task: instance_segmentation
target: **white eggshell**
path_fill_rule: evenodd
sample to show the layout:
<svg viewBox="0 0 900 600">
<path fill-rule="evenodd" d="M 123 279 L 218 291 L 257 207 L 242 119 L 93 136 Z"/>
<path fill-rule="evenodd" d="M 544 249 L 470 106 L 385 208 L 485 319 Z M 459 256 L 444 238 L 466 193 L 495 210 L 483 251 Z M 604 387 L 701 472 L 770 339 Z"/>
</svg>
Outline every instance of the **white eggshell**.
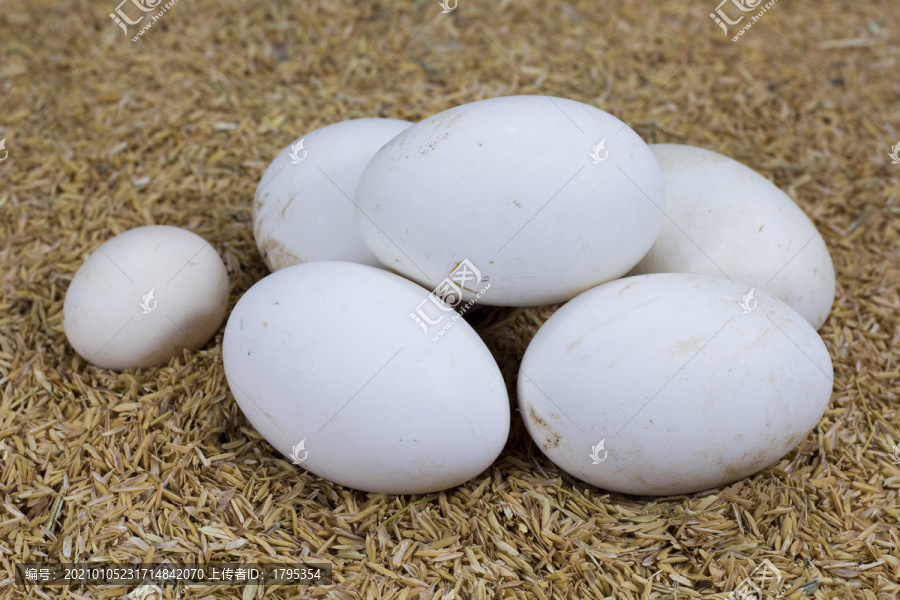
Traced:
<svg viewBox="0 0 900 600">
<path fill-rule="evenodd" d="M 477 266 L 493 287 L 478 302 L 495 305 L 524 306 L 564 301 L 595 285 L 623 275 L 638 262 L 654 242 L 664 219 L 665 195 L 662 173 L 647 145 L 625 123 L 595 107 L 569 100 L 539 96 L 516 96 L 484 100 L 446 110 L 407 129 L 378 151 L 363 173 L 357 191 L 357 220 L 364 242 L 386 266 L 432 289 L 465 258 Z M 475 291 L 466 291 L 469 300 Z"/>
<path fill-rule="evenodd" d="M 668 495 L 706 490 L 746 477 L 774 463 L 803 440 L 817 423 L 829 403 L 833 377 L 832 364 L 825 345 L 811 325 L 787 305 L 758 290 L 745 302 L 748 293 L 725 279 L 682 274 L 657 274 L 631 277 L 604 284 L 573 299 L 553 315 L 536 334 L 523 357 L 518 384 L 518 400 L 523 419 L 532 438 L 553 462 L 579 479 L 608 490 L 637 495 Z"/>
<path fill-rule="evenodd" d="M 127 231 L 102 244 L 77 271 L 66 293 L 63 310 L 64 329 L 69 342 L 79 355 L 97 366 L 118 370 L 162 365 L 184 349 L 196 349 L 204 346 L 217 330 L 226 314 L 229 289 L 227 271 L 215 249 L 203 238 L 187 230 L 169 226 L 146 226 Z"/>
<path fill-rule="evenodd" d="M 366 118 L 340 122 L 323 127 L 296 140 L 281 151 L 265 172 L 256 190 L 253 206 L 254 234 L 260 253 L 271 271 L 304 262 L 325 260 L 354 262 L 383 267 L 361 240 L 354 219 L 354 194 L 361 173 L 376 151 L 412 123 L 405 121 L 381 118 Z"/>
<path fill-rule="evenodd" d="M 630 274 L 677 272 L 723 277 L 766 291 L 789 305 L 802 315 L 817 329 L 825 322 L 835 296 L 835 275 L 828 249 L 813 223 L 788 196 L 766 178 L 738 162 L 715 152 L 689 146 L 670 144 L 650 145 L 664 171 L 667 194 L 667 219 L 654 245 Z"/>
<path fill-rule="evenodd" d="M 475 331 L 461 318 L 435 342 L 409 316 L 428 295 L 428 291 L 397 275 L 368 266 L 339 262 L 313 262 L 282 269 L 258 282 L 241 298 L 228 320 L 223 341 L 224 367 L 232 393 L 249 421 L 276 449 L 315 474 L 340 484 L 369 492 L 403 494 L 425 493 L 453 487 L 475 476 L 489 466 L 503 448 L 508 435 L 510 416 L 506 386 L 495 361 Z"/>
</svg>

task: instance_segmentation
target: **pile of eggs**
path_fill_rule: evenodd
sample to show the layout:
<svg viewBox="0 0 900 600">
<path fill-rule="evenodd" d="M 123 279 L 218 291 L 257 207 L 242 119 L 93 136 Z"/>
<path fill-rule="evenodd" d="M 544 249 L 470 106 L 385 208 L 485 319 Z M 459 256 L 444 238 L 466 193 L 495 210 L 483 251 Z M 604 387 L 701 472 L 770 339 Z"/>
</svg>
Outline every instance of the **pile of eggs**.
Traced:
<svg viewBox="0 0 900 600">
<path fill-rule="evenodd" d="M 561 98 L 517 96 L 484 100 L 446 110 L 416 124 L 390 119 L 360 119 L 331 124 L 295 140 L 276 157 L 259 182 L 253 205 L 254 237 L 271 274 L 252 286 L 236 304 L 225 327 L 222 356 L 229 387 L 248 420 L 281 454 L 318 476 L 366 492 L 408 494 L 448 489 L 480 474 L 497 458 L 509 436 L 511 410 L 506 385 L 488 347 L 461 316 L 478 304 L 515 307 L 567 302 L 539 329 L 527 348 L 518 373 L 518 407 L 530 436 L 552 461 L 573 476 L 607 490 L 640 495 L 668 495 L 706 490 L 740 479 L 771 465 L 806 437 L 828 405 L 834 376 L 829 355 L 816 330 L 824 323 L 834 299 L 834 269 L 821 235 L 794 202 L 763 176 L 718 153 L 682 145 L 648 145 L 622 121 L 592 106 Z M 222 261 L 205 240 L 181 229 L 154 225 L 125 232 L 102 245 L 77 272 L 64 299 L 64 328 L 77 353 L 98 366 L 115 369 L 157 366 L 184 348 L 200 348 L 212 337 L 227 312 L 228 282 Z"/>
</svg>

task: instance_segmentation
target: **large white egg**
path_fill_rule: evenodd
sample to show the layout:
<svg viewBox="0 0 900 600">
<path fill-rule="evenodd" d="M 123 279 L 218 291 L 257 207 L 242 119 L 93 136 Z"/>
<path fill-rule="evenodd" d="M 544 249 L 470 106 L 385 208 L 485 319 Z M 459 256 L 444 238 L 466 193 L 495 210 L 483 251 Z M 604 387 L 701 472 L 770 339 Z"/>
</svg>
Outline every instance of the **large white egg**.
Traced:
<svg viewBox="0 0 900 600">
<path fill-rule="evenodd" d="M 571 100 L 541 96 L 515 96 L 484 100 L 443 111 L 405 130 L 377 152 L 361 176 L 357 191 L 358 223 L 364 242 L 386 266 L 432 289 L 463 260 L 469 259 L 493 286 L 478 302 L 496 305 L 521 306 L 561 302 L 600 283 L 623 275 L 643 257 L 661 229 L 665 207 L 663 175 L 649 147 L 625 123 L 597 108 Z M 473 299 L 475 290 L 466 290 L 466 299 Z"/>
<path fill-rule="evenodd" d="M 366 165 L 379 148 L 412 124 L 406 121 L 382 118 L 365 118 L 340 122 L 328 125 L 299 138 L 282 150 L 269 166 L 258 184 L 253 203 L 254 236 L 261 255 L 271 271 L 304 262 L 324 260 L 354 262 L 381 267 L 380 263 L 361 241 L 354 219 L 354 195 L 359 178 Z"/>
<path fill-rule="evenodd" d="M 184 349 L 196 349 L 206 344 L 221 324 L 227 309 L 229 286 L 226 268 L 215 249 L 203 238 L 187 230 L 169 226 L 146 226 L 127 231 L 102 244 L 76 272 L 67 290 L 63 308 L 63 325 L 68 340 L 79 355 L 97 366 L 118 370 L 162 365 Z"/>
<path fill-rule="evenodd" d="M 725 279 L 682 274 L 656 274 L 625 278 L 599 286 L 579 296 L 561 308 L 537 331 L 522 360 L 518 383 L 518 401 L 526 427 L 536 443 L 553 462 L 576 477 L 604 489 L 636 495 L 668 495 L 707 490 L 750 475 L 774 463 L 803 440 L 820 419 L 829 402 L 833 377 L 832 365 L 826 347 L 814 329 L 795 310 L 757 289 L 752 295 Z"/>
<path fill-rule="evenodd" d="M 630 274 L 677 272 L 723 277 L 764 290 L 794 308 L 817 329 L 825 322 L 835 296 L 835 275 L 828 249 L 813 223 L 788 196 L 766 178 L 733 159 L 705 149 L 675 144 L 650 145 L 664 171 L 667 194 L 667 219 L 654 245 Z"/>
<path fill-rule="evenodd" d="M 436 341 L 409 316 L 429 295 L 428 291 L 397 275 L 368 266 L 339 262 L 314 262 L 285 268 L 259 281 L 240 300 L 227 321 L 223 344 L 224 367 L 231 391 L 249 421 L 279 451 L 313 473 L 337 483 L 369 492 L 403 494 L 425 493 L 450 488 L 478 475 L 494 461 L 506 442 L 511 412 L 504 380 L 490 352 L 472 328 L 459 318 Z"/>
</svg>

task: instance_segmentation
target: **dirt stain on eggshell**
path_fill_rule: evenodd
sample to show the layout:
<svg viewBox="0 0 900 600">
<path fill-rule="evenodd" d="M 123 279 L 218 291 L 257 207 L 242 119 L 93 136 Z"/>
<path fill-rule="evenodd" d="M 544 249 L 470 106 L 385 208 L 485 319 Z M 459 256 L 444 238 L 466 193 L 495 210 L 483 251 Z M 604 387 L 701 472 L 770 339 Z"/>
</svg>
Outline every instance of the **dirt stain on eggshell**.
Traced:
<svg viewBox="0 0 900 600">
<path fill-rule="evenodd" d="M 631 282 L 626 285 L 617 291 L 617 294 L 621 296 L 622 295 L 630 288 L 634 285 L 635 282 Z"/>
<path fill-rule="evenodd" d="M 293 203 L 297 196 L 296 195 L 292 195 L 290 199 L 281 210 L 280 212 L 282 219 L 286 219 L 286 212 L 291 205 Z"/>
<path fill-rule="evenodd" d="M 448 138 L 451 132 L 451 128 L 454 122 L 463 116 L 466 112 L 457 110 L 447 114 L 441 114 L 437 116 L 432 123 L 432 131 L 427 142 L 420 148 L 420 155 L 425 156 L 436 149 L 440 142 Z"/>
<path fill-rule="evenodd" d="M 268 197 L 269 193 L 263 194 L 262 191 L 255 193 L 252 205 L 253 214 L 257 214 L 263 207 L 264 203 L 264 199 Z"/>
<path fill-rule="evenodd" d="M 692 355 L 697 353 L 704 347 L 708 340 L 706 335 L 698 334 L 687 339 L 681 340 L 675 343 L 673 350 L 673 355 L 679 357 L 685 354 Z"/>
<path fill-rule="evenodd" d="M 554 430 L 544 418 L 539 415 L 533 405 L 528 404 L 528 414 L 535 428 L 545 437 L 545 441 L 541 445 L 544 450 L 554 449 L 558 447 L 561 439 L 559 433 Z"/>
<path fill-rule="evenodd" d="M 721 474 L 720 478 L 723 484 L 733 482 L 764 470 L 772 461 L 768 459 L 770 446 L 765 444 L 761 447 L 753 447 L 743 452 L 740 458 L 736 460 L 728 460 L 723 457 L 724 452 L 717 455 L 715 460 L 718 470 Z"/>
<path fill-rule="evenodd" d="M 297 256 L 282 242 L 273 238 L 265 238 L 260 241 L 259 248 L 265 262 L 269 269 L 273 271 L 293 265 L 305 262 L 304 260 Z"/>
</svg>

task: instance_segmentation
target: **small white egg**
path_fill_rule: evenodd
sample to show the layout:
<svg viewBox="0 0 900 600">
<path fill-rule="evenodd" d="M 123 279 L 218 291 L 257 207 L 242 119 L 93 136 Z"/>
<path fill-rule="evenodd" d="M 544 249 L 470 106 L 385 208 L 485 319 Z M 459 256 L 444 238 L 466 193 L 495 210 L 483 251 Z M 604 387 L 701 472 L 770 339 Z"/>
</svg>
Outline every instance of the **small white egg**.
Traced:
<svg viewBox="0 0 900 600">
<path fill-rule="evenodd" d="M 518 381 L 518 401 L 526 427 L 536 443 L 553 462 L 577 478 L 607 490 L 638 495 L 670 495 L 706 490 L 746 477 L 774 463 L 803 440 L 820 419 L 829 402 L 833 379 L 832 363 L 823 341 L 804 318 L 784 303 L 759 290 L 742 289 L 725 279 L 682 274 L 656 274 L 625 278 L 596 287 L 567 303 L 540 328 L 524 354 Z"/>
<path fill-rule="evenodd" d="M 465 258 L 479 267 L 493 288 L 478 301 L 491 305 L 523 306 L 561 302 L 600 283 L 623 275 L 643 257 L 661 229 L 665 208 L 664 176 L 648 146 L 623 122 L 598 108 L 570 100 L 540 96 L 516 96 L 484 100 L 445 110 L 405 130 L 377 152 L 361 176 L 357 192 L 357 220 L 364 242 L 386 266 L 432 289 Z M 475 290 L 465 290 L 467 301 L 475 297 Z"/>
<path fill-rule="evenodd" d="M 826 245 L 813 223 L 788 196 L 766 178 L 733 159 L 705 149 L 675 144 L 656 144 L 650 146 L 665 174 L 667 197 L 667 219 L 655 244 L 630 274 L 677 272 L 722 277 L 766 291 L 794 308 L 818 330 L 825 321 L 834 301 L 835 289 L 834 268 Z"/>
<path fill-rule="evenodd" d="M 450 488 L 478 475 L 491 464 L 503 448 L 509 432 L 510 410 L 506 387 L 496 362 L 476 332 L 460 318 L 437 336 L 409 317 L 423 301 L 428 302 L 429 292 L 406 279 L 380 269 L 352 263 L 323 261 L 291 266 L 265 277 L 244 294 L 229 317 L 223 340 L 224 367 L 230 388 L 247 419 L 275 449 L 316 475 L 359 490 L 378 493 L 417 494 Z"/>
<path fill-rule="evenodd" d="M 187 230 L 169 226 L 146 226 L 127 231 L 102 244 L 77 271 L 66 293 L 63 310 L 64 329 L 71 346 L 87 361 L 98 366 L 117 370 L 150 367 L 165 364 L 171 357 L 185 349 L 194 350 L 206 344 L 221 324 L 227 309 L 229 287 L 226 269 L 216 250 L 203 238 Z"/>
<path fill-rule="evenodd" d="M 383 145 L 412 124 L 406 121 L 382 118 L 365 118 L 340 122 L 323 127 L 299 138 L 282 150 L 265 172 L 256 191 L 253 206 L 254 234 L 260 253 L 271 271 L 304 262 L 324 260 L 353 262 L 383 267 L 361 241 L 354 219 L 354 196 L 360 175 L 371 158 Z"/>
</svg>

